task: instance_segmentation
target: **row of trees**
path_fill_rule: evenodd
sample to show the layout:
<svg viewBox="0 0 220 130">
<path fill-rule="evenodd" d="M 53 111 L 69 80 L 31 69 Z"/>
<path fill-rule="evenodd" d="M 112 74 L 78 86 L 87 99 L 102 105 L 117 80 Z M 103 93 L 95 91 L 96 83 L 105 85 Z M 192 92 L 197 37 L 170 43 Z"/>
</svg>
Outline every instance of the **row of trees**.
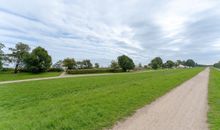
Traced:
<svg viewBox="0 0 220 130">
<path fill-rule="evenodd" d="M 93 65 L 90 60 L 87 59 L 82 61 L 75 61 L 75 59 L 73 58 L 67 58 L 62 61 L 58 61 L 53 67 L 61 67 L 63 66 L 67 68 L 68 70 L 73 69 L 86 69 L 99 68 L 99 64 L 97 63 L 94 64 L 94 68 Z M 126 71 L 134 69 L 135 66 L 133 60 L 127 56 L 123 55 L 117 58 L 117 61 L 113 60 L 110 66 L 110 67 L 115 70 L 119 69 L 123 69 L 121 70 Z"/>
<path fill-rule="evenodd" d="M 68 58 L 59 61 L 52 66 L 52 59 L 51 57 L 45 49 L 41 47 L 38 47 L 34 48 L 30 53 L 30 48 L 27 44 L 21 43 L 16 44 L 15 48 L 9 48 L 10 53 L 5 55 L 2 49 L 5 47 L 1 42 L 0 44 L 0 70 L 2 67 L 4 62 L 14 63 L 15 67 L 14 72 L 16 73 L 21 70 L 36 73 L 43 72 L 47 71 L 50 67 L 55 68 L 63 69 L 63 67 L 64 67 L 69 70 L 78 69 L 87 69 L 98 68 L 100 67 L 98 63 L 96 63 L 93 65 L 89 59 L 86 59 L 81 61 L 77 61 L 73 58 Z M 186 61 L 177 60 L 176 62 L 169 60 L 164 63 L 163 64 L 163 60 L 159 57 L 155 57 L 157 58 L 152 59 L 150 64 L 147 66 L 149 66 L 154 69 L 163 68 L 171 68 L 176 67 L 180 65 L 191 67 L 197 66 L 196 65 L 196 64 L 191 58 Z M 131 58 L 125 55 L 124 55 L 117 57 L 117 60 L 113 60 L 111 63 L 110 68 L 114 69 L 115 70 L 121 69 L 125 71 L 131 70 L 135 68 L 135 64 Z M 137 66 L 142 69 L 142 67 L 141 63 Z"/>
<path fill-rule="evenodd" d="M 159 57 L 157 57 L 153 59 L 149 65 L 150 67 L 154 69 L 163 68 L 171 68 L 176 67 L 180 65 L 191 67 L 195 67 L 196 65 L 195 61 L 191 59 L 189 59 L 186 61 L 177 60 L 176 62 L 175 62 L 171 60 L 169 60 L 164 63 L 163 64 L 163 60 Z"/>
<path fill-rule="evenodd" d="M 214 64 L 213 66 L 217 68 L 220 68 L 220 60 L 219 62 Z"/>
<path fill-rule="evenodd" d="M 15 64 L 14 73 L 18 73 L 20 71 L 26 71 L 35 73 L 44 72 L 49 69 L 52 63 L 52 59 L 51 57 L 45 49 L 41 47 L 37 47 L 35 48 L 30 52 L 31 49 L 30 48 L 27 44 L 21 43 L 17 43 L 15 47 L 16 48 L 9 48 L 10 53 L 6 54 L 4 54 L 2 50 L 4 46 L 1 42 L 0 47 L 0 66 L 2 69 L 3 63 L 3 62 L 7 62 Z"/>
</svg>

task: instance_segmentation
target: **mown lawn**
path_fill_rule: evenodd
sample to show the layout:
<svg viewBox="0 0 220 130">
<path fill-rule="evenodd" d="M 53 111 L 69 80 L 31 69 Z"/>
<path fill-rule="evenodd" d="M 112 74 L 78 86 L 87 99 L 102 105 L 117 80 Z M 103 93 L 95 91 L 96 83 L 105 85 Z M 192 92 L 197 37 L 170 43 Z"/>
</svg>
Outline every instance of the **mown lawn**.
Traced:
<svg viewBox="0 0 220 130">
<path fill-rule="evenodd" d="M 38 81 L 0 85 L 0 129 L 3 130 L 7 129 L 26 130 L 32 129 L 37 130 L 53 129 L 54 130 L 97 130 L 111 126 L 119 120 L 134 113 L 135 110 L 151 102 L 185 81 L 191 78 L 204 68 L 195 68 L 193 69 L 181 69 L 171 70 L 140 73 L 136 73 L 118 74 L 109 76 L 83 77 Z"/>
<path fill-rule="evenodd" d="M 208 120 L 210 127 L 211 130 L 220 130 L 220 71 L 215 69 L 211 69 L 209 85 L 209 109 Z"/>
<path fill-rule="evenodd" d="M 17 80 L 28 79 L 34 78 L 49 77 L 58 76 L 62 73 L 60 72 L 49 72 L 37 74 L 27 73 L 19 73 L 15 74 L 12 72 L 0 72 L 0 82 L 3 81 Z"/>
</svg>

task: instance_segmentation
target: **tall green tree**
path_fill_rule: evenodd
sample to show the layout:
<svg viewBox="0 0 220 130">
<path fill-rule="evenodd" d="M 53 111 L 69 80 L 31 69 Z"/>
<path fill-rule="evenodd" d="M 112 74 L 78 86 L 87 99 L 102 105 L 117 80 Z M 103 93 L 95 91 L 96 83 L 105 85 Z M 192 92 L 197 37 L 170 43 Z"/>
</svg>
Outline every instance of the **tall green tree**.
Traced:
<svg viewBox="0 0 220 130">
<path fill-rule="evenodd" d="M 22 67 L 25 59 L 29 53 L 30 49 L 30 47 L 28 45 L 21 42 L 17 43 L 15 46 L 15 48 L 10 48 L 8 49 L 12 52 L 9 54 L 8 54 L 10 62 L 16 63 L 15 64 L 14 74 L 15 73 L 17 73 L 20 66 L 21 67 Z"/>
<path fill-rule="evenodd" d="M 29 70 L 30 72 L 37 73 L 44 72 L 48 70 L 50 67 L 52 63 L 52 59 L 51 57 L 45 49 L 41 47 L 37 47 L 30 53 L 32 54 L 29 54 L 25 60 L 25 64 L 28 71 Z"/>
<path fill-rule="evenodd" d="M 134 69 L 135 65 L 132 59 L 125 55 L 121 55 L 123 56 L 119 56 L 118 59 L 118 63 L 120 67 L 121 67 L 124 72 L 126 72 L 128 70 Z"/>
<path fill-rule="evenodd" d="M 4 44 L 0 43 L 0 70 L 2 70 L 3 66 L 4 53 L 2 49 L 5 47 Z"/>
<path fill-rule="evenodd" d="M 157 69 L 162 67 L 163 63 L 162 59 L 159 57 L 154 58 L 151 62 L 150 65 L 153 69 Z"/>
<path fill-rule="evenodd" d="M 191 59 L 188 59 L 185 64 L 187 66 L 191 67 L 195 67 L 196 65 L 195 61 Z"/>
<path fill-rule="evenodd" d="M 67 68 L 68 70 L 73 69 L 76 67 L 76 63 L 74 58 L 67 58 L 63 60 L 63 66 Z"/>
</svg>

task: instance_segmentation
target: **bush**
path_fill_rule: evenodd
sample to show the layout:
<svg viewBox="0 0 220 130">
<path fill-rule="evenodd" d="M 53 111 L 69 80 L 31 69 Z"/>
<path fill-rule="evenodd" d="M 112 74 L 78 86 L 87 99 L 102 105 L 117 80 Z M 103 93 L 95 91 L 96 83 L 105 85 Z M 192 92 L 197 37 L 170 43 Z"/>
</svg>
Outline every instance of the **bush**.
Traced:
<svg viewBox="0 0 220 130">
<path fill-rule="evenodd" d="M 14 68 L 2 68 L 2 70 L 0 71 L 5 72 L 13 72 L 14 70 Z"/>
<path fill-rule="evenodd" d="M 114 70 L 116 69 L 103 68 L 105 69 L 83 69 L 71 70 L 67 70 L 67 73 L 70 74 L 84 74 L 99 73 L 113 73 L 122 72 L 122 70 L 120 69 Z"/>
<path fill-rule="evenodd" d="M 65 71 L 61 68 L 50 68 L 49 67 L 48 72 L 60 72 Z"/>
</svg>

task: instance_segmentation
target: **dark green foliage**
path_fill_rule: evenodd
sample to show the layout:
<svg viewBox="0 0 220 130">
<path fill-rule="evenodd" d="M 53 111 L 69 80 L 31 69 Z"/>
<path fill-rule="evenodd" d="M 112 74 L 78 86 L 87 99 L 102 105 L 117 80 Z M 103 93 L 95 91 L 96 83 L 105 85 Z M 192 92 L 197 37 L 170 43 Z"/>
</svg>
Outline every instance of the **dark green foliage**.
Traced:
<svg viewBox="0 0 220 130">
<path fill-rule="evenodd" d="M 134 69 L 135 65 L 132 59 L 125 55 L 121 55 L 123 56 L 119 56 L 118 59 L 118 63 L 120 67 L 121 67 L 124 72 L 126 72 L 128 70 Z"/>
<path fill-rule="evenodd" d="M 191 67 L 195 67 L 196 65 L 195 61 L 191 59 L 188 59 L 185 64 L 187 66 Z"/>
<path fill-rule="evenodd" d="M 76 62 L 75 62 L 74 58 L 67 58 L 63 60 L 63 66 L 67 68 L 69 70 L 70 69 L 74 69 L 76 66 Z"/>
<path fill-rule="evenodd" d="M 171 68 L 175 66 L 175 63 L 173 61 L 169 60 L 165 63 L 164 64 L 164 68 Z"/>
<path fill-rule="evenodd" d="M 122 72 L 122 70 L 120 69 L 113 69 L 105 68 L 107 69 L 103 68 L 99 68 L 101 69 L 82 69 L 68 70 L 67 71 L 68 74 L 83 74 L 98 73 L 111 73 Z"/>
<path fill-rule="evenodd" d="M 28 45 L 21 42 L 20 42 L 16 44 L 15 48 L 9 48 L 9 49 L 11 52 L 11 54 L 8 54 L 10 62 L 16 63 L 15 64 L 14 74 L 15 73 L 17 73 L 19 69 L 23 69 L 24 65 L 24 63 L 25 57 L 26 59 L 29 54 L 30 48 Z"/>
<path fill-rule="evenodd" d="M 52 63 L 52 60 L 50 55 L 48 55 L 48 53 L 45 49 L 41 47 L 38 47 L 34 49 L 31 53 L 32 54 L 29 54 L 25 60 L 25 63 L 27 70 L 33 73 L 38 73 L 47 71 L 50 67 Z"/>
<path fill-rule="evenodd" d="M 61 68 L 50 68 L 46 71 L 49 72 L 60 72 L 65 71 Z"/>
<path fill-rule="evenodd" d="M 150 65 L 153 69 L 157 69 L 162 67 L 163 63 L 162 59 L 159 57 L 154 58 L 151 62 Z"/>
</svg>

